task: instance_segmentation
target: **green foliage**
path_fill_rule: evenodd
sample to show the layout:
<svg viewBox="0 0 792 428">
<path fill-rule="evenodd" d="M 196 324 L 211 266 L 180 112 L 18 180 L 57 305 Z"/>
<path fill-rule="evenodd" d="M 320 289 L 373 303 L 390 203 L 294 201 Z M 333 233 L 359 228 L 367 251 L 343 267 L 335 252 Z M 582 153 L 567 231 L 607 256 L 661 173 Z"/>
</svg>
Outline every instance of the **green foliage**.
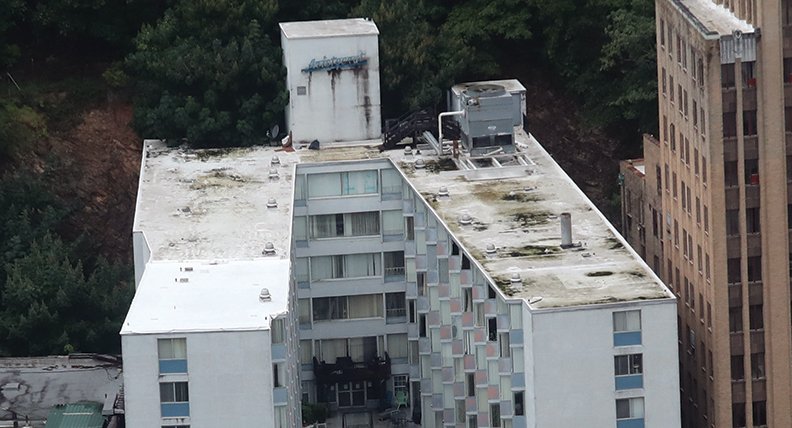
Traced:
<svg viewBox="0 0 792 428">
<path fill-rule="evenodd" d="M 138 83 L 139 97 L 136 103 L 135 126 L 142 135 L 164 138 L 185 138 L 196 146 L 231 146 L 263 143 L 267 129 L 281 117 L 287 98 L 285 87 L 285 70 L 281 63 L 282 53 L 262 29 L 274 26 L 277 4 L 273 1 L 241 0 L 179 0 L 155 26 L 144 26 L 136 40 L 136 50 L 127 57 L 127 63 Z"/>
<path fill-rule="evenodd" d="M 301 405 L 302 409 L 301 413 L 303 426 L 313 424 L 317 422 L 322 423 L 326 422 L 328 411 L 326 405 L 317 403 L 312 403 L 302 402 Z"/>
<path fill-rule="evenodd" d="M 0 104 L 0 161 L 5 157 L 10 157 L 20 149 L 32 143 L 35 139 L 46 135 L 46 125 L 43 117 L 38 113 L 28 106 L 22 105 L 9 101 L 2 101 Z"/>
<path fill-rule="evenodd" d="M 74 351 L 119 352 L 118 331 L 132 297 L 131 274 L 128 267 L 81 255 L 74 244 L 66 244 L 56 233 L 67 211 L 39 178 L 25 174 L 7 174 L 0 182 L 0 293 L 0 355 L 34 355 L 59 354 Z"/>
<path fill-rule="evenodd" d="M 123 63 L 119 62 L 115 62 L 102 73 L 103 79 L 110 89 L 118 89 L 126 87 L 129 83 L 129 77 L 123 68 Z"/>
</svg>

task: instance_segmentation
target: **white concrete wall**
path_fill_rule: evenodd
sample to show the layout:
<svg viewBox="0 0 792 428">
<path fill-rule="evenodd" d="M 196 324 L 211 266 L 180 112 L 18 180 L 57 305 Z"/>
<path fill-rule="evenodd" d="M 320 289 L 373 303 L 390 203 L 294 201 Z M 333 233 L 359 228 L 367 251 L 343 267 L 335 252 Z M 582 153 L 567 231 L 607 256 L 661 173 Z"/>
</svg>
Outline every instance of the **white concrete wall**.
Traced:
<svg viewBox="0 0 792 428">
<path fill-rule="evenodd" d="M 533 363 L 535 404 L 526 404 L 527 409 L 534 408 L 536 413 L 535 427 L 572 427 L 576 426 L 611 427 L 616 425 L 615 399 L 638 396 L 645 396 L 645 428 L 680 427 L 678 360 L 676 332 L 676 305 L 672 299 L 660 304 L 648 303 L 594 307 L 583 310 L 536 312 L 532 313 L 533 331 L 532 343 L 533 355 L 532 362 L 526 356 L 526 365 Z M 614 356 L 627 353 L 643 353 L 644 390 L 616 391 L 614 377 Z M 641 308 L 642 346 L 614 348 L 612 312 Z"/>
<path fill-rule="evenodd" d="M 292 131 L 295 141 L 311 141 L 315 139 L 323 143 L 375 139 L 381 136 L 380 88 L 377 34 L 339 37 L 286 39 L 283 35 L 281 39 L 287 73 L 287 85 L 290 96 L 286 117 L 288 130 Z M 347 69 L 331 72 L 324 70 L 307 73 L 301 71 L 314 59 L 354 56 L 362 52 L 368 57 L 368 65 L 356 70 Z M 307 95 L 297 95 L 297 86 L 306 86 Z"/>
<path fill-rule="evenodd" d="M 167 425 L 160 416 L 159 381 L 171 378 L 178 382 L 183 375 L 159 375 L 157 339 L 169 337 L 187 337 L 187 350 L 190 414 L 189 425 L 194 428 L 239 427 L 274 427 L 273 408 L 272 364 L 270 346 L 271 341 L 269 331 L 197 333 L 165 335 L 122 335 L 122 346 L 124 362 L 124 378 L 126 423 L 128 428 L 149 428 Z"/>
<path fill-rule="evenodd" d="M 133 255 L 135 279 L 135 288 L 137 289 L 138 286 L 145 270 L 145 267 L 151 256 L 151 252 L 143 232 L 141 231 L 133 231 Z"/>
</svg>

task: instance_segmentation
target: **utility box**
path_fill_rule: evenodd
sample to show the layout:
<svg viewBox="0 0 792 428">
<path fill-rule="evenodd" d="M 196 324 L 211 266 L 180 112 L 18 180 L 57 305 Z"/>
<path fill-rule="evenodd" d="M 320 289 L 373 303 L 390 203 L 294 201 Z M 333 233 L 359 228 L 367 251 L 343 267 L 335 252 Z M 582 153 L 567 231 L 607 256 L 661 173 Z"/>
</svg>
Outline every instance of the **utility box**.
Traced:
<svg viewBox="0 0 792 428">
<path fill-rule="evenodd" d="M 515 151 L 513 142 L 514 134 L 514 126 L 522 126 L 525 109 L 525 88 L 516 80 L 465 83 L 453 86 L 451 92 L 451 109 L 455 111 L 465 111 L 464 115 L 456 116 L 461 128 L 462 143 L 471 155 L 478 156 L 498 152 L 510 153 Z"/>
<path fill-rule="evenodd" d="M 373 21 L 366 19 L 331 20 L 281 23 L 281 42 L 287 73 L 287 86 L 289 93 L 289 103 L 286 109 L 286 124 L 295 141 L 309 141 L 318 140 L 323 143 L 377 139 L 381 137 L 381 110 L 378 47 L 378 30 Z"/>
</svg>

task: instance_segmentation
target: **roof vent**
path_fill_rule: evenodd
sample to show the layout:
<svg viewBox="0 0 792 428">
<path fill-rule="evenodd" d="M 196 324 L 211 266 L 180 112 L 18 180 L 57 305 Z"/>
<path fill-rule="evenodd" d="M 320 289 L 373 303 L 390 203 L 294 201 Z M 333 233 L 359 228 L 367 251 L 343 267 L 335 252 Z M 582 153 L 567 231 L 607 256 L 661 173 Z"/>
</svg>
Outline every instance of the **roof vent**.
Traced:
<svg viewBox="0 0 792 428">
<path fill-rule="evenodd" d="M 268 209 L 269 208 L 277 208 L 277 202 L 275 198 L 269 198 L 266 205 Z"/>
<path fill-rule="evenodd" d="M 495 244 L 489 243 L 491 244 L 487 244 L 485 250 L 486 254 L 492 256 L 496 255 L 497 251 Z"/>
<path fill-rule="evenodd" d="M 275 254 L 276 253 L 274 245 L 272 242 L 266 242 L 263 250 L 262 253 L 264 255 L 270 256 Z"/>
<path fill-rule="evenodd" d="M 447 197 L 449 196 L 449 192 L 447 187 L 446 186 L 442 186 L 439 188 L 438 195 L 440 197 Z"/>
<path fill-rule="evenodd" d="M 417 158 L 413 166 L 417 169 L 423 169 L 426 167 L 426 163 L 425 162 L 422 158 Z"/>
<path fill-rule="evenodd" d="M 521 277 L 519 273 L 513 273 L 511 276 L 510 281 L 511 285 L 522 285 L 522 282 Z"/>
<path fill-rule="evenodd" d="M 404 150 L 404 154 L 409 156 L 412 155 L 412 147 L 410 146 L 406 146 Z"/>
<path fill-rule="evenodd" d="M 459 219 L 459 223 L 462 225 L 468 225 L 472 224 L 473 220 L 472 216 L 469 216 L 471 215 L 467 213 L 463 213 Z"/>
<path fill-rule="evenodd" d="M 277 155 L 273 155 L 270 162 L 272 166 L 280 165 L 280 161 L 278 156 Z"/>
<path fill-rule="evenodd" d="M 264 302 L 268 302 L 272 300 L 272 298 L 268 288 L 262 288 L 262 289 L 259 296 L 260 301 Z"/>
<path fill-rule="evenodd" d="M 279 178 L 279 174 L 277 169 L 270 169 L 269 174 L 268 176 L 270 180 L 276 180 Z"/>
</svg>

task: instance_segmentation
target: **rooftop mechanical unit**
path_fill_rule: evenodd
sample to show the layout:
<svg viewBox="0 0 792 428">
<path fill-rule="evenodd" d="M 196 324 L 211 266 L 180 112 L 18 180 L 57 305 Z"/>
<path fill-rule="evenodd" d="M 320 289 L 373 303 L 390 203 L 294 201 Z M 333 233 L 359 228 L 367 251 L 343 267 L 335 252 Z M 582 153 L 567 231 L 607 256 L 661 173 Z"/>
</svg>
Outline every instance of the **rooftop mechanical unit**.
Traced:
<svg viewBox="0 0 792 428">
<path fill-rule="evenodd" d="M 464 115 L 457 116 L 461 129 L 462 143 L 467 151 L 473 156 L 491 154 L 496 151 L 500 153 L 514 153 L 514 104 L 512 95 L 501 85 L 489 83 L 473 83 L 465 85 L 454 93 L 459 109 L 465 111 Z"/>
</svg>

